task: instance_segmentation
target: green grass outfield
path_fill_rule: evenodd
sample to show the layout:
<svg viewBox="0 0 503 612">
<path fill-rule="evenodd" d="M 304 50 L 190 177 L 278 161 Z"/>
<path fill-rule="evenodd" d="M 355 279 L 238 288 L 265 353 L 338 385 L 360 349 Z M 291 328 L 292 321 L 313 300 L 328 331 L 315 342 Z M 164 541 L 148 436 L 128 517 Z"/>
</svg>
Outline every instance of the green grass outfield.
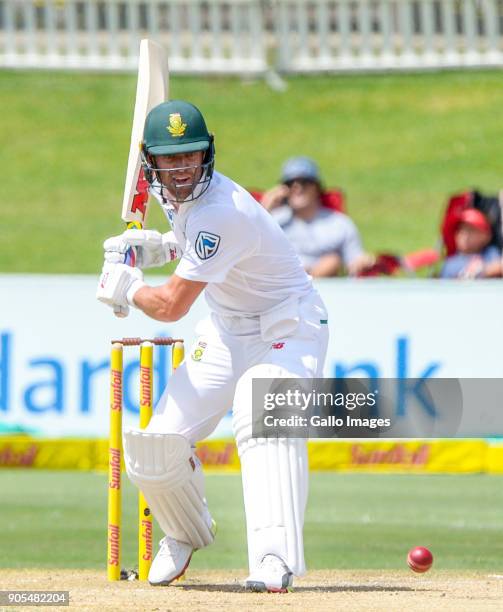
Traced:
<svg viewBox="0 0 503 612">
<path fill-rule="evenodd" d="M 408 251 L 435 245 L 440 217 L 448 193 L 475 186 L 492 193 L 502 187 L 503 123 L 499 119 L 503 102 L 500 71 L 468 71 L 405 75 L 298 77 L 289 79 L 287 92 L 274 92 L 262 81 L 247 83 L 234 79 L 173 78 L 170 95 L 192 100 L 201 107 L 216 138 L 218 168 L 246 186 L 266 188 L 278 179 L 281 160 L 293 154 L 308 154 L 318 159 L 328 185 L 340 185 L 347 191 L 349 211 L 361 229 L 368 250 Z M 0 164 L 4 171 L 2 182 L 3 221 L 0 231 L 0 272 L 96 273 L 101 267 L 103 238 L 121 231 L 120 213 L 134 99 L 136 75 L 0 71 L 0 129 L 4 145 L 0 151 Z M 161 225 L 158 213 L 152 223 Z"/>
<path fill-rule="evenodd" d="M 416 544 L 430 547 L 435 555 L 435 567 L 442 569 L 473 569 L 501 572 L 503 555 L 503 477 L 484 475 L 381 475 L 314 473 L 311 477 L 305 536 L 307 561 L 310 568 L 404 569 L 407 550 Z M 0 567 L 21 568 L 27 567 L 103 568 L 106 552 L 106 476 L 93 473 L 0 469 L 1 506 Z M 191 568 L 246 568 L 245 535 L 240 476 L 210 474 L 207 478 L 207 493 L 219 530 L 215 544 L 195 555 Z M 136 562 L 136 495 L 132 487 L 126 482 L 124 498 L 125 539 L 123 565 L 132 568 Z"/>
</svg>

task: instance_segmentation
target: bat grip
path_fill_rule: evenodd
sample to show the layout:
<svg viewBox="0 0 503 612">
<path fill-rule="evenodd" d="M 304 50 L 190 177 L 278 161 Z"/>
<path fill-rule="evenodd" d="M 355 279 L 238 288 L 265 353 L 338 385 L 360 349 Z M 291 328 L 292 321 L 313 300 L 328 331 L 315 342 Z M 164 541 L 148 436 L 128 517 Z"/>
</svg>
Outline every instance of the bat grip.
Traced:
<svg viewBox="0 0 503 612">
<path fill-rule="evenodd" d="M 129 306 L 126 306 L 114 305 L 113 310 L 115 316 L 119 318 L 126 318 L 129 313 Z"/>
<path fill-rule="evenodd" d="M 135 247 L 130 247 L 124 256 L 124 263 L 132 267 L 135 267 L 137 260 L 137 253 Z M 115 305 L 113 308 L 114 315 L 119 318 L 127 317 L 129 313 L 129 306 L 125 306 Z"/>
<path fill-rule="evenodd" d="M 124 263 L 129 266 L 134 267 L 136 266 L 137 258 L 137 253 L 135 248 L 134 247 L 130 247 L 125 254 L 124 259 Z"/>
<path fill-rule="evenodd" d="M 137 252 L 135 247 L 130 247 L 126 252 L 124 256 L 124 264 L 135 267 L 137 262 Z M 114 315 L 119 318 L 123 318 L 128 316 L 129 312 L 129 306 L 124 307 L 119 305 L 115 305 L 113 309 Z M 127 228 L 136 228 L 141 229 L 142 225 L 136 222 L 128 223 Z"/>
</svg>

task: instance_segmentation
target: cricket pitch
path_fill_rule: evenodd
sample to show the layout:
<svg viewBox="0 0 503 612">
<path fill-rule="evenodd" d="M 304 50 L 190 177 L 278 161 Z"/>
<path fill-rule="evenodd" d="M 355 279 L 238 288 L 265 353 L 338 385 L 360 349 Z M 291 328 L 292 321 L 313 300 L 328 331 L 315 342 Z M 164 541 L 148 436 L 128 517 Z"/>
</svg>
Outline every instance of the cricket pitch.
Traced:
<svg viewBox="0 0 503 612">
<path fill-rule="evenodd" d="M 127 609 L 176 611 L 183 610 L 198 611 L 235 609 L 270 611 L 283 607 L 292 611 L 305 609 L 315 612 L 323 610 L 368 611 L 422 611 L 426 610 L 457 611 L 500 610 L 503 597 L 503 575 L 486 572 L 451 571 L 432 571 L 427 574 L 415 575 L 408 571 L 344 570 L 311 571 L 304 578 L 296 580 L 293 592 L 286 594 L 256 594 L 246 592 L 241 585 L 247 574 L 243 571 L 203 570 L 188 571 L 184 579 L 169 587 L 154 587 L 135 581 L 106 582 L 106 571 L 84 570 L 2 570 L 2 590 L 70 590 L 70 608 L 110 610 L 123 610 Z"/>
</svg>

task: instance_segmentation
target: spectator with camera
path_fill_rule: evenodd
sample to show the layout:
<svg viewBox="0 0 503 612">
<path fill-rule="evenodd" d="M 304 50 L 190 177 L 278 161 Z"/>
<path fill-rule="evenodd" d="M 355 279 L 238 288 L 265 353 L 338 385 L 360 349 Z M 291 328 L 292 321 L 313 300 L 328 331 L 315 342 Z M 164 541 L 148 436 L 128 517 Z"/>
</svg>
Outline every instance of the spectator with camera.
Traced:
<svg viewBox="0 0 503 612">
<path fill-rule="evenodd" d="M 295 157 L 286 161 L 282 169 L 281 183 L 269 190 L 263 195 L 261 203 L 273 216 L 282 228 L 294 247 L 306 271 L 314 277 L 333 277 L 345 272 L 351 275 L 357 275 L 373 264 L 374 258 L 364 252 L 358 230 L 352 220 L 346 215 L 324 206 L 323 201 L 324 190 L 318 166 L 312 159 L 305 157 Z"/>
</svg>

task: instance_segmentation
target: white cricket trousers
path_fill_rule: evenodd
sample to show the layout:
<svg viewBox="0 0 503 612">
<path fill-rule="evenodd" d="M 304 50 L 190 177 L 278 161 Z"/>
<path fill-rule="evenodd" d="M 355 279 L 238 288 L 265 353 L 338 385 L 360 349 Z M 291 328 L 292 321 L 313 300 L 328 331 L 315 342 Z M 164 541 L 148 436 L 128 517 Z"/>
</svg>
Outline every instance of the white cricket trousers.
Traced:
<svg viewBox="0 0 503 612">
<path fill-rule="evenodd" d="M 181 433 L 192 445 L 211 434 L 223 416 L 232 408 L 234 429 L 241 465 L 247 526 L 250 569 L 254 569 L 265 554 L 279 554 L 295 574 L 300 575 L 305 572 L 302 538 L 302 531 L 307 492 L 307 458 L 305 441 L 297 439 L 254 440 L 251 436 L 252 406 L 251 381 L 254 377 L 273 378 L 309 378 L 322 377 L 328 341 L 327 312 L 318 292 L 314 291 L 298 301 L 299 324 L 293 333 L 265 340 L 259 317 L 222 316 L 213 313 L 196 327 L 197 339 L 182 364 L 171 377 L 147 429 L 151 433 Z"/>
</svg>

